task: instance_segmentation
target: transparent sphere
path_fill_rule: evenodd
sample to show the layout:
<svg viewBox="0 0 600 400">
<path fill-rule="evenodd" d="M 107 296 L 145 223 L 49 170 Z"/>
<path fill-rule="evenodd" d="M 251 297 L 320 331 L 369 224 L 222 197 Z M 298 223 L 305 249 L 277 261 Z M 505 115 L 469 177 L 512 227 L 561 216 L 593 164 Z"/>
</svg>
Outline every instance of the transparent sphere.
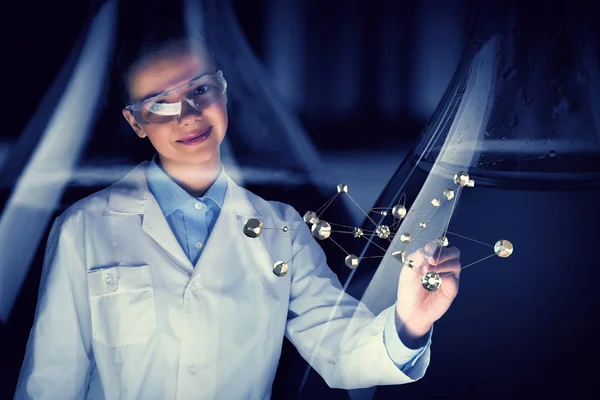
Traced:
<svg viewBox="0 0 600 400">
<path fill-rule="evenodd" d="M 394 217 L 398 219 L 402 219 L 406 216 L 407 212 L 406 206 L 398 204 L 392 208 L 392 213 Z"/>
<path fill-rule="evenodd" d="M 359 260 L 357 256 L 352 254 L 350 254 L 346 256 L 345 260 L 345 264 L 348 268 L 353 269 L 357 267 L 359 263 Z"/>
<path fill-rule="evenodd" d="M 500 240 L 495 243 L 494 247 L 494 251 L 498 256 L 502 258 L 506 258 L 510 256 L 513 252 L 513 246 L 511 242 L 507 240 Z"/>
</svg>

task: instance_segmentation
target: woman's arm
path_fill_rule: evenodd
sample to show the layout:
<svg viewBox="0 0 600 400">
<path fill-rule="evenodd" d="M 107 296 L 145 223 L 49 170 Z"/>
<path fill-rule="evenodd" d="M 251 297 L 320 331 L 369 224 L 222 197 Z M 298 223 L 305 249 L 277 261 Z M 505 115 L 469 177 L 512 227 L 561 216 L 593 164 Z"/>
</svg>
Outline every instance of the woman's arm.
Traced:
<svg viewBox="0 0 600 400">
<path fill-rule="evenodd" d="M 324 252 L 312 237 L 308 228 L 298 213 L 291 208 L 286 220 L 294 221 L 296 235 L 292 244 L 293 254 L 306 245 L 294 258 L 290 266 L 292 281 L 289 309 L 290 313 L 286 328 L 286 335 L 302 355 L 323 378 L 330 387 L 351 389 L 412 382 L 423 377 L 429 362 L 430 334 L 426 339 L 422 349 L 411 349 L 403 345 L 398 337 L 394 323 L 395 309 L 393 302 L 379 316 L 374 316 L 366 306 L 344 292 L 338 278 L 327 265 Z M 400 360 L 407 365 L 398 365 Z"/>
<path fill-rule="evenodd" d="M 93 354 L 91 344 L 91 328 L 87 284 L 86 268 L 81 255 L 81 250 L 76 247 L 71 233 L 66 226 L 64 215 L 56 219 L 49 236 L 44 262 L 35 317 L 15 394 L 15 399 L 80 399 L 86 397 L 89 376 L 93 363 Z"/>
</svg>

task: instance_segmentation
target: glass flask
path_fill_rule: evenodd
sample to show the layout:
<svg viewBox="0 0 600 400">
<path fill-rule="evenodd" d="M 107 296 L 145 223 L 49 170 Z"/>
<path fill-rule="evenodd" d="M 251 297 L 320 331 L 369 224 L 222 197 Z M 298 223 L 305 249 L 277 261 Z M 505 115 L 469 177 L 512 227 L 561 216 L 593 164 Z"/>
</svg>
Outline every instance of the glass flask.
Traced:
<svg viewBox="0 0 600 400">
<path fill-rule="evenodd" d="M 472 28 L 467 45 L 454 76 L 429 123 L 376 202 L 376 210 L 389 210 L 401 203 L 410 211 L 405 218 L 393 220 L 388 216 L 364 222 L 363 229 L 374 231 L 380 223 L 394 227 L 394 238 L 386 243 L 371 235 L 373 242 L 357 253 L 362 260 L 358 268 L 348 273 L 349 293 L 361 298 L 375 314 L 395 303 L 402 262 L 392 254 L 404 250 L 409 254 L 431 241 L 442 238 L 461 250 L 460 292 L 448 312 L 434 326 L 431 363 L 424 378 L 412 384 L 377 388 L 372 398 L 379 399 L 407 396 L 422 398 L 477 398 L 518 396 L 550 392 L 562 395 L 591 392 L 592 371 L 579 367 L 596 358 L 599 353 L 592 316 L 599 315 L 598 273 L 595 257 L 600 232 L 597 199 L 600 192 L 600 78 L 597 24 L 593 20 L 593 8 L 584 3 L 560 1 L 494 2 L 475 1 L 471 9 Z M 502 239 L 511 241 L 515 252 L 505 259 L 496 255 L 495 243 Z M 464 171 L 472 185 L 456 183 L 454 177 Z M 412 240 L 405 244 L 400 238 L 410 232 Z M 564 376 L 570 365 L 579 372 Z M 453 189 L 453 198 L 447 199 L 445 190 Z M 375 244 L 386 245 L 385 253 Z M 371 258 L 383 253 L 383 259 Z"/>
</svg>

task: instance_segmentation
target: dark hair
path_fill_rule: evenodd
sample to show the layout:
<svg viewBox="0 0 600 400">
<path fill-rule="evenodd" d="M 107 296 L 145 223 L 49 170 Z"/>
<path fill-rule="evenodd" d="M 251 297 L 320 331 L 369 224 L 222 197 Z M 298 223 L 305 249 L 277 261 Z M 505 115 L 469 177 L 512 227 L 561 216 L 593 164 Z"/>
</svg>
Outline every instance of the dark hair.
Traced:
<svg viewBox="0 0 600 400">
<path fill-rule="evenodd" d="M 171 52 L 178 53 L 193 52 L 193 45 L 199 45 L 211 55 L 215 65 L 218 70 L 218 65 L 217 60 L 211 46 L 205 37 L 195 30 L 184 30 L 181 26 L 161 25 L 160 27 L 137 41 L 129 39 L 122 45 L 118 52 L 116 60 L 116 69 L 119 77 L 121 98 L 125 104 L 129 104 L 130 100 L 129 91 L 129 75 L 134 67 L 140 62 L 154 56 L 159 56 Z"/>
</svg>

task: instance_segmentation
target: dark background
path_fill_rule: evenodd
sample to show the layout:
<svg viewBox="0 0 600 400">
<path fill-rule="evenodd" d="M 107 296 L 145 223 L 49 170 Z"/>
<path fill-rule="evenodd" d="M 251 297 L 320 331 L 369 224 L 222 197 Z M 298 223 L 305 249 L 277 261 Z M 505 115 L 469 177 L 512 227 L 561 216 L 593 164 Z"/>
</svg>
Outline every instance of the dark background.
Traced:
<svg viewBox="0 0 600 400">
<path fill-rule="evenodd" d="M 323 149 L 388 147 L 392 141 L 407 137 L 410 143 L 432 113 L 454 71 L 466 39 L 467 0 L 389 1 L 346 1 L 343 6 L 334 1 L 317 1 L 237 0 L 232 2 L 237 17 L 250 46 L 272 76 L 280 95 L 298 114 L 315 144 Z M 61 68 L 93 12 L 101 2 L 58 0 L 52 3 L 37 1 L 13 2 L 3 5 L 0 46 L 3 56 L 2 71 L 5 94 L 0 101 L 5 118 L 0 137 L 9 142 L 17 138 Z M 124 24 L 136 22 L 136 14 L 123 16 Z M 379 133 L 358 141 L 365 129 Z"/>
<path fill-rule="evenodd" d="M 354 197 L 365 210 L 372 206 L 418 137 L 437 106 L 453 74 L 467 40 L 468 0 L 349 0 L 344 2 L 307 0 L 231 0 L 233 10 L 247 42 L 288 113 L 296 117 L 334 180 L 361 188 Z M 529 301 L 528 284 L 535 284 L 535 277 L 523 271 L 538 261 L 533 255 L 519 266 L 521 274 L 504 275 L 492 285 L 489 277 L 498 277 L 499 266 L 493 264 L 491 276 L 482 269 L 470 270 L 456 311 L 439 323 L 434 338 L 431 372 L 419 382 L 400 389 L 378 388 L 374 398 L 452 398 L 459 393 L 470 398 L 541 398 L 540 388 L 553 379 L 572 379 L 560 389 L 572 387 L 574 397 L 582 387 L 580 383 L 598 371 L 592 350 L 584 357 L 598 310 L 577 302 L 576 295 L 561 303 L 559 293 L 550 304 L 563 310 L 559 315 L 579 315 L 573 341 L 565 342 L 563 336 L 549 334 L 544 328 L 561 322 L 540 299 L 533 308 L 509 316 L 501 303 L 520 311 Z M 3 4 L 0 28 L 0 48 L 4 94 L 0 99 L 3 126 L 0 130 L 0 207 L 6 203 L 33 148 L 20 142 L 35 113 L 43 112 L 44 98 L 53 97 L 52 87 L 60 78 L 60 70 L 69 75 L 69 55 L 76 52 L 91 17 L 103 2 L 57 0 L 53 2 L 26 1 Z M 32 320 L 44 245 L 44 240 L 32 246 L 36 255 L 8 322 L 0 321 L 0 354 L 5 354 L 0 364 L 0 398 L 11 397 Z M 109 88 L 109 94 L 101 117 L 81 157 L 79 165 L 127 163 L 147 156 L 147 149 L 134 138 L 118 112 L 121 106 Z M 273 392 L 274 398 L 293 398 L 306 366 L 287 342 Z M 262 196 L 289 202 L 300 209 L 319 208 L 318 186 L 293 190 L 283 184 L 279 187 L 251 187 Z M 313 372 L 301 398 L 371 398 L 373 391 L 330 390 Z M 120 34 L 135 26 L 143 13 L 132 6 L 119 17 Z M 99 187 L 69 188 L 55 213 Z M 508 219 L 499 211 L 491 219 L 497 226 L 526 220 L 527 210 L 512 206 L 516 211 Z M 538 248 L 555 251 L 562 239 L 545 231 Z M 554 222 L 566 227 L 566 232 L 574 230 L 565 214 Z M 505 358 L 494 364 L 494 357 L 504 351 L 516 356 L 507 362 Z M 535 350 L 523 345 L 522 337 L 541 343 Z M 354 208 L 343 209 L 359 223 L 361 216 Z M 485 227 L 473 225 L 473 236 L 486 234 Z M 501 290 L 521 279 L 509 296 Z M 538 204 L 524 197 L 521 201 L 533 210 Z M 574 284 L 561 293 L 579 293 Z M 520 233 L 525 236 L 536 230 L 530 225 Z M 336 249 L 326 248 L 328 255 L 340 256 Z M 333 270 L 343 276 L 337 263 L 330 263 Z M 572 206 L 566 199 L 561 202 L 562 210 Z M 493 288 L 486 292 L 480 282 L 486 282 Z M 533 392 L 527 391 L 527 381 L 537 388 Z M 575 247 L 574 233 L 565 233 Z M 179 2 L 172 2 L 173 9 L 181 12 Z M 554 282 L 563 278 L 561 274 L 553 274 Z M 482 341 L 491 342 L 488 347 L 477 344 Z M 589 288 L 591 283 L 582 281 L 582 287 Z M 548 349 L 562 348 L 551 353 Z"/>
</svg>

